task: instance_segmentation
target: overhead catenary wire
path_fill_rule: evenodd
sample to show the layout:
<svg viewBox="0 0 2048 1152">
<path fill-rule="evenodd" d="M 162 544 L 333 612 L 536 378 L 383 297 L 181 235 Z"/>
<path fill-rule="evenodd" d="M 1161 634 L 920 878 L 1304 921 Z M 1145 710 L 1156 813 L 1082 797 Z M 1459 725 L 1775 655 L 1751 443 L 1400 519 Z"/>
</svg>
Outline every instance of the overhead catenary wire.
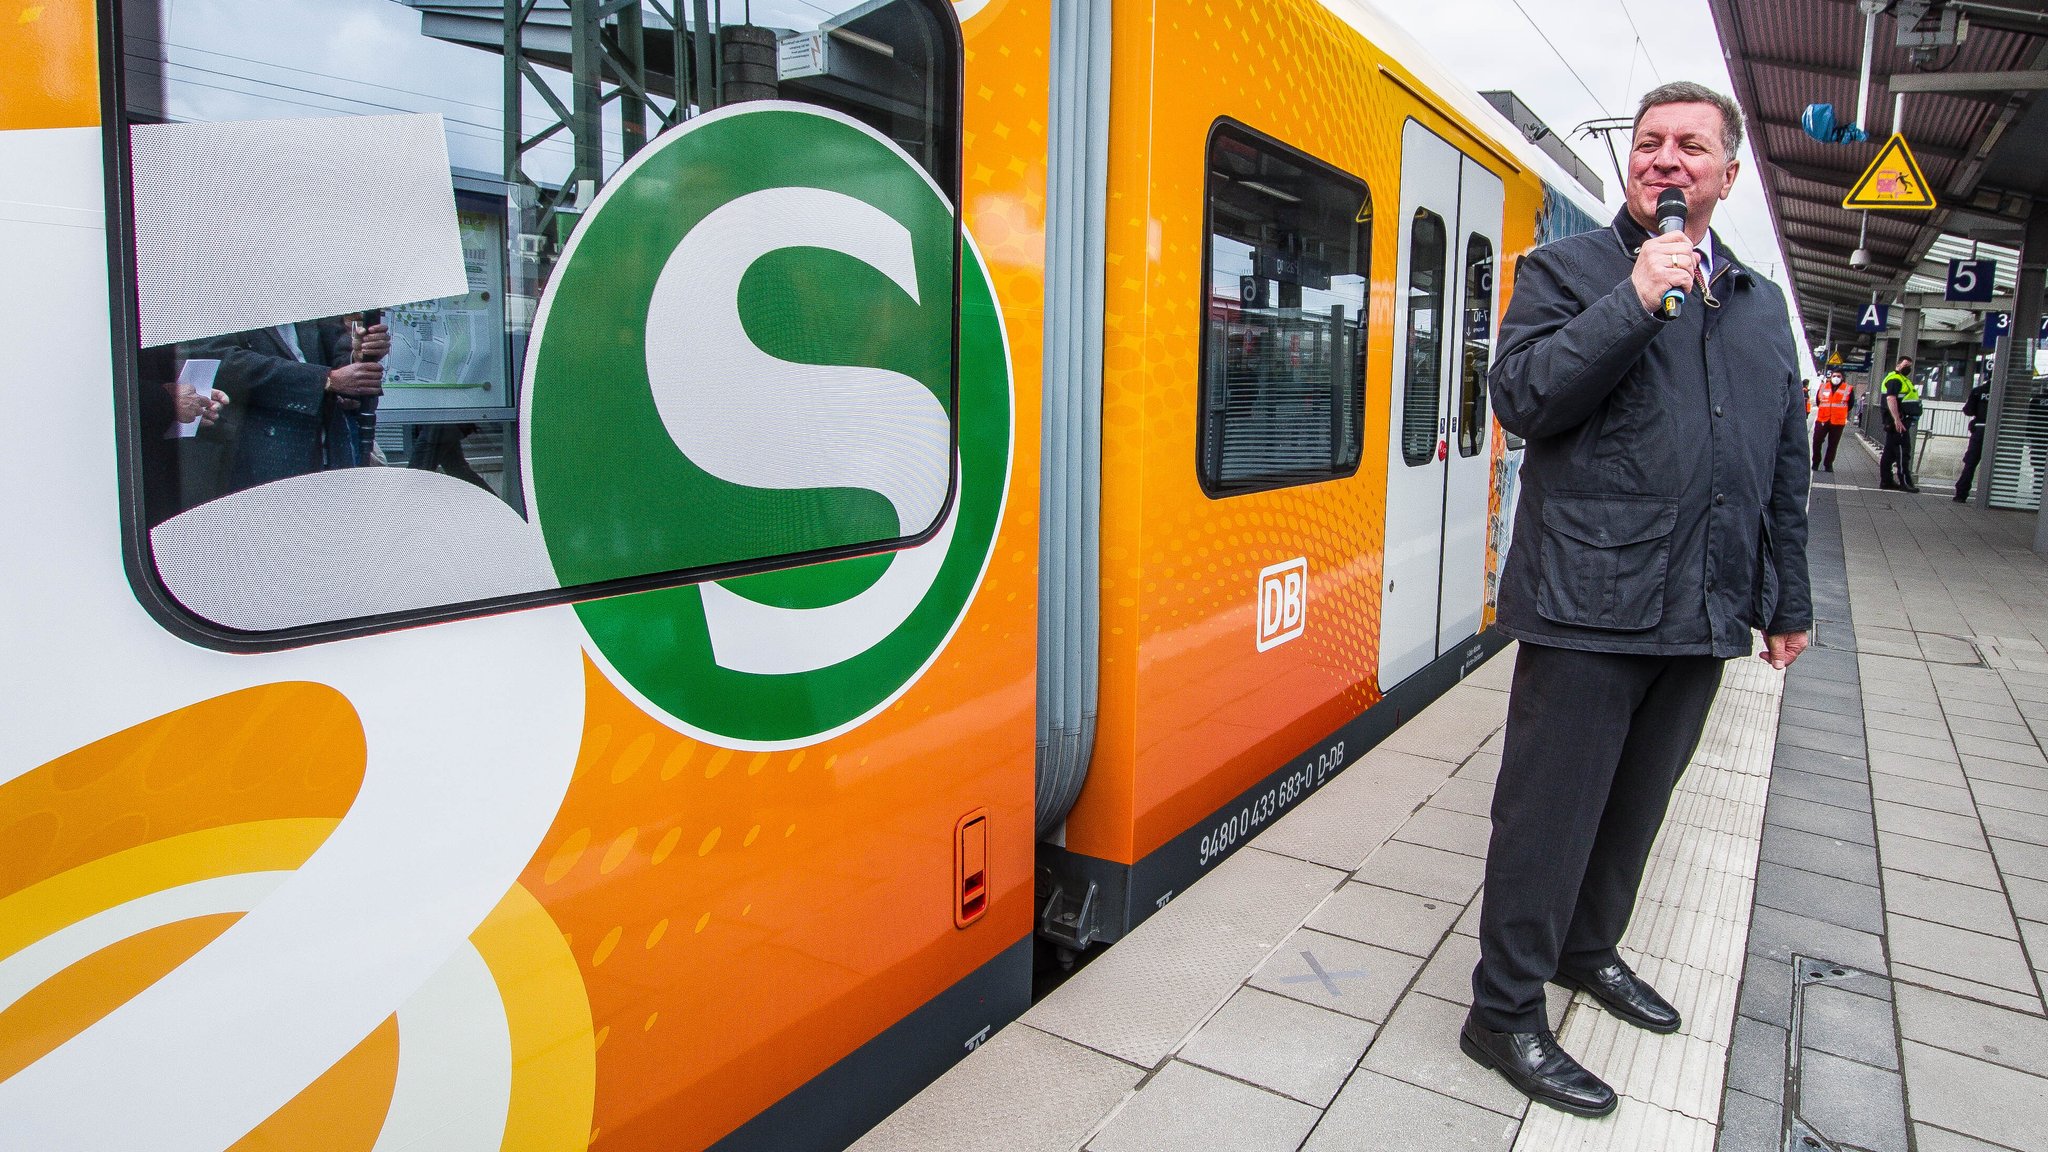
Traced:
<svg viewBox="0 0 2048 1152">
<path fill-rule="evenodd" d="M 1608 108 L 1585 79 L 1564 55 L 1519 0 L 1509 0 L 1521 14 L 1550 50 L 1566 68 L 1593 102 L 1596 107 L 1605 112 Z"/>
</svg>

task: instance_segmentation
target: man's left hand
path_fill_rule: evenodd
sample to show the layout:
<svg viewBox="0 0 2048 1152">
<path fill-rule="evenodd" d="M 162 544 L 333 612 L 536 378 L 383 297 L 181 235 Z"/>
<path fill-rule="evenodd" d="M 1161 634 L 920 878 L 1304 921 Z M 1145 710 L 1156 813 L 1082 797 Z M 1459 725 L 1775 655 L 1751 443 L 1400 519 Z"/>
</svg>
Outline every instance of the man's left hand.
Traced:
<svg viewBox="0 0 2048 1152">
<path fill-rule="evenodd" d="M 1790 667 L 1798 657 L 1809 645 L 1809 633 L 1803 631 L 1789 634 L 1766 636 L 1766 650 L 1758 654 L 1759 658 L 1770 664 L 1773 668 L 1781 671 Z"/>
<path fill-rule="evenodd" d="M 355 351 L 355 358 L 358 362 L 369 361 L 381 361 L 389 354 L 391 343 L 387 325 L 378 323 L 361 330 Z"/>
</svg>

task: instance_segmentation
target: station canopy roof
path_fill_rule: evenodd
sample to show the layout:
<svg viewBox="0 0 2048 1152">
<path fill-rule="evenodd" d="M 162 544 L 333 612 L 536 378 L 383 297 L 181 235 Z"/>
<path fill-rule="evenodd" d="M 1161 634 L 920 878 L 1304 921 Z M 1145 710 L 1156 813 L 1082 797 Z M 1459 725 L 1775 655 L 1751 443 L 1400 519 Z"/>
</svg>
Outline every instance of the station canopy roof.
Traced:
<svg viewBox="0 0 2048 1152">
<path fill-rule="evenodd" d="M 1998 295 L 2010 299 L 2021 229 L 2035 199 L 2048 197 L 2048 94 L 2033 89 L 2048 66 L 2048 0 L 1955 0 L 1931 5 L 1917 28 L 1928 29 L 1946 6 L 1968 21 L 1961 43 L 1914 52 L 1899 45 L 1900 16 L 1913 17 L 1912 5 L 1891 3 L 1877 19 L 1866 128 L 1871 139 L 1859 144 L 1825 144 L 1802 131 L 1801 114 L 1812 103 L 1831 103 L 1842 125 L 1856 119 L 1865 17 L 1856 0 L 1710 0 L 1739 103 L 1749 122 L 1752 147 L 1808 334 L 1819 343 L 1831 304 L 1836 307 L 1835 337 L 1853 329 L 1851 309 L 1908 293 L 1941 293 L 1949 258 L 1976 255 L 1999 262 Z M 1895 84 L 1906 89 L 1901 129 L 1938 201 L 1933 211 L 1848 211 L 1839 205 L 1892 132 Z M 1975 312 L 1945 309 L 1923 313 L 1923 339 L 1978 330 Z M 1867 216 L 1870 265 L 1860 270 L 1849 265 Z M 1945 85 L 1962 91 L 1925 91 Z"/>
</svg>

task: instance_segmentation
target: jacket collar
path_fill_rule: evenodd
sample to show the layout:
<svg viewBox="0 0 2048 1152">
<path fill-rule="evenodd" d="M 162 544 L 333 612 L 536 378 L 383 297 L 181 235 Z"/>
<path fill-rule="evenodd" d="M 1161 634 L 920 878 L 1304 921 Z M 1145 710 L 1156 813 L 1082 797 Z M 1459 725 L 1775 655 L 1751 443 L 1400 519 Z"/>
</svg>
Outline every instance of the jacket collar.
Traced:
<svg viewBox="0 0 2048 1152">
<path fill-rule="evenodd" d="M 1718 285 L 1725 275 L 1731 284 L 1741 287 L 1749 287 L 1754 274 L 1728 246 L 1718 232 L 1711 230 L 1713 262 L 1717 269 L 1715 280 Z M 1624 206 L 1617 214 L 1610 227 L 1612 232 L 1630 259 L 1634 260 L 1643 243 L 1653 234 L 1637 222 Z"/>
</svg>

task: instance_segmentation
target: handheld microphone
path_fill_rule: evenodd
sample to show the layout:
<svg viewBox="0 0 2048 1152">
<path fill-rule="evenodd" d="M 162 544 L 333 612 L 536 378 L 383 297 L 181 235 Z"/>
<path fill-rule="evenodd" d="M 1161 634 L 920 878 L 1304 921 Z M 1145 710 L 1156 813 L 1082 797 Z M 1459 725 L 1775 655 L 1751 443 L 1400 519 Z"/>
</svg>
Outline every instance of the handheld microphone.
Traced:
<svg viewBox="0 0 2048 1152">
<path fill-rule="evenodd" d="M 1684 193 L 1679 188 L 1666 188 L 1661 194 L 1657 205 L 1658 229 L 1660 235 L 1683 231 L 1688 220 L 1689 210 Z M 1659 306 L 1659 314 L 1668 321 L 1680 317 L 1687 290 L 1680 288 L 1671 288 L 1664 293 Z"/>
</svg>

